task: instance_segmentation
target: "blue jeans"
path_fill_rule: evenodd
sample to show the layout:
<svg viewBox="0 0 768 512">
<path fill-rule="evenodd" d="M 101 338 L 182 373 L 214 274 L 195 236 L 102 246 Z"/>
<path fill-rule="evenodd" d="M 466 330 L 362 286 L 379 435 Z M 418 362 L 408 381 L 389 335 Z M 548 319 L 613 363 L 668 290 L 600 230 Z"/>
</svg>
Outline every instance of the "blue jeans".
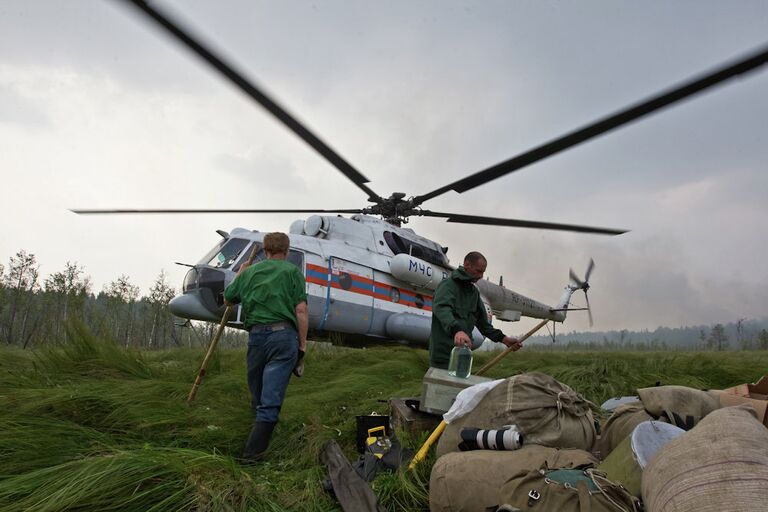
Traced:
<svg viewBox="0 0 768 512">
<path fill-rule="evenodd" d="M 255 332 L 250 332 L 247 353 L 247 380 L 252 399 L 252 406 L 255 411 L 255 421 L 273 423 L 277 422 L 279 414 L 292 371 L 297 361 L 298 353 L 298 333 L 293 327 L 284 327 L 278 331 L 266 326 Z"/>
</svg>

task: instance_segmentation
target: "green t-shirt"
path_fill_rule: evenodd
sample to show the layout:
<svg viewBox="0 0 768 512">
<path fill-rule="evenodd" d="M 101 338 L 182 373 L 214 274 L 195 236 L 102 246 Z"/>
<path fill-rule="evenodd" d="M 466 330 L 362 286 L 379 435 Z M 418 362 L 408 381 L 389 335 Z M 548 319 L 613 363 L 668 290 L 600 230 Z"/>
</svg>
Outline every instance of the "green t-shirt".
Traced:
<svg viewBox="0 0 768 512">
<path fill-rule="evenodd" d="M 249 328 L 257 324 L 269 324 L 284 321 L 290 321 L 298 328 L 295 312 L 296 305 L 307 300 L 305 280 L 300 270 L 293 264 L 285 260 L 267 259 L 250 266 L 239 275 L 226 289 L 224 295 L 225 299 L 234 303 L 241 303 L 245 317 L 245 327 Z"/>
</svg>

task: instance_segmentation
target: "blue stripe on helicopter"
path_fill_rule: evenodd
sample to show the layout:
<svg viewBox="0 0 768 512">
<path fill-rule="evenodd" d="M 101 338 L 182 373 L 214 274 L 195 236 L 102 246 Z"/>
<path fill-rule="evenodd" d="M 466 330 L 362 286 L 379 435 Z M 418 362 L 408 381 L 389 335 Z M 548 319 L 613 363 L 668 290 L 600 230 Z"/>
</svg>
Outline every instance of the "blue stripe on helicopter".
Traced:
<svg viewBox="0 0 768 512">
<path fill-rule="evenodd" d="M 394 289 L 399 291 L 400 296 L 398 302 L 404 305 L 414 307 L 419 307 L 417 304 L 416 293 L 407 291 L 392 285 L 378 282 L 366 277 L 348 273 L 345 273 L 350 279 L 349 287 L 345 289 L 341 284 L 340 279 L 341 275 L 331 274 L 331 280 L 330 287 L 348 291 L 352 293 L 357 293 L 373 297 L 380 300 L 391 300 L 391 291 Z M 328 286 L 328 270 L 317 265 L 307 264 L 306 269 L 306 274 L 307 282 L 323 286 Z M 432 297 L 428 296 L 421 296 L 421 309 L 431 310 L 432 306 Z"/>
</svg>

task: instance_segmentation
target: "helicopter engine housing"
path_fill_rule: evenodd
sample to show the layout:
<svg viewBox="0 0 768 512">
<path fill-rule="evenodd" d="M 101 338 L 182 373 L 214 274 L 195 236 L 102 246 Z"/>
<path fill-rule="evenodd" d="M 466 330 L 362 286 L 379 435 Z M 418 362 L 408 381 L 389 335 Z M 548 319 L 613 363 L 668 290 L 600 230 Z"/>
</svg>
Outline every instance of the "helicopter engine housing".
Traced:
<svg viewBox="0 0 768 512">
<path fill-rule="evenodd" d="M 408 340 L 426 344 L 429 340 L 432 320 L 431 316 L 419 315 L 405 312 L 391 315 L 386 322 L 386 332 L 388 337 L 398 340 Z M 485 339 L 478 329 L 474 328 L 472 335 L 472 349 L 476 349 L 480 347 Z"/>
<path fill-rule="evenodd" d="M 390 263 L 390 271 L 395 278 L 408 283 L 418 288 L 426 288 L 432 290 L 436 289 L 437 285 L 444 279 L 448 277 L 447 270 L 407 254 L 397 254 L 392 259 Z"/>
</svg>

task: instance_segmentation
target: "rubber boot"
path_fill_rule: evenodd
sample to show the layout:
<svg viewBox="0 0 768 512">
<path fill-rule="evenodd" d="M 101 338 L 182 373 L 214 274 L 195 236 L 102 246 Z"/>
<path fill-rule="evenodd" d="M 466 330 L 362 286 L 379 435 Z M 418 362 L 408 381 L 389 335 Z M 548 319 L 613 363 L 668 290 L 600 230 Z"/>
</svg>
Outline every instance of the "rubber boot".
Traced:
<svg viewBox="0 0 768 512">
<path fill-rule="evenodd" d="M 259 462 L 263 459 L 271 438 L 276 423 L 264 422 L 255 422 L 251 431 L 242 456 L 242 462 L 247 464 Z"/>
</svg>

